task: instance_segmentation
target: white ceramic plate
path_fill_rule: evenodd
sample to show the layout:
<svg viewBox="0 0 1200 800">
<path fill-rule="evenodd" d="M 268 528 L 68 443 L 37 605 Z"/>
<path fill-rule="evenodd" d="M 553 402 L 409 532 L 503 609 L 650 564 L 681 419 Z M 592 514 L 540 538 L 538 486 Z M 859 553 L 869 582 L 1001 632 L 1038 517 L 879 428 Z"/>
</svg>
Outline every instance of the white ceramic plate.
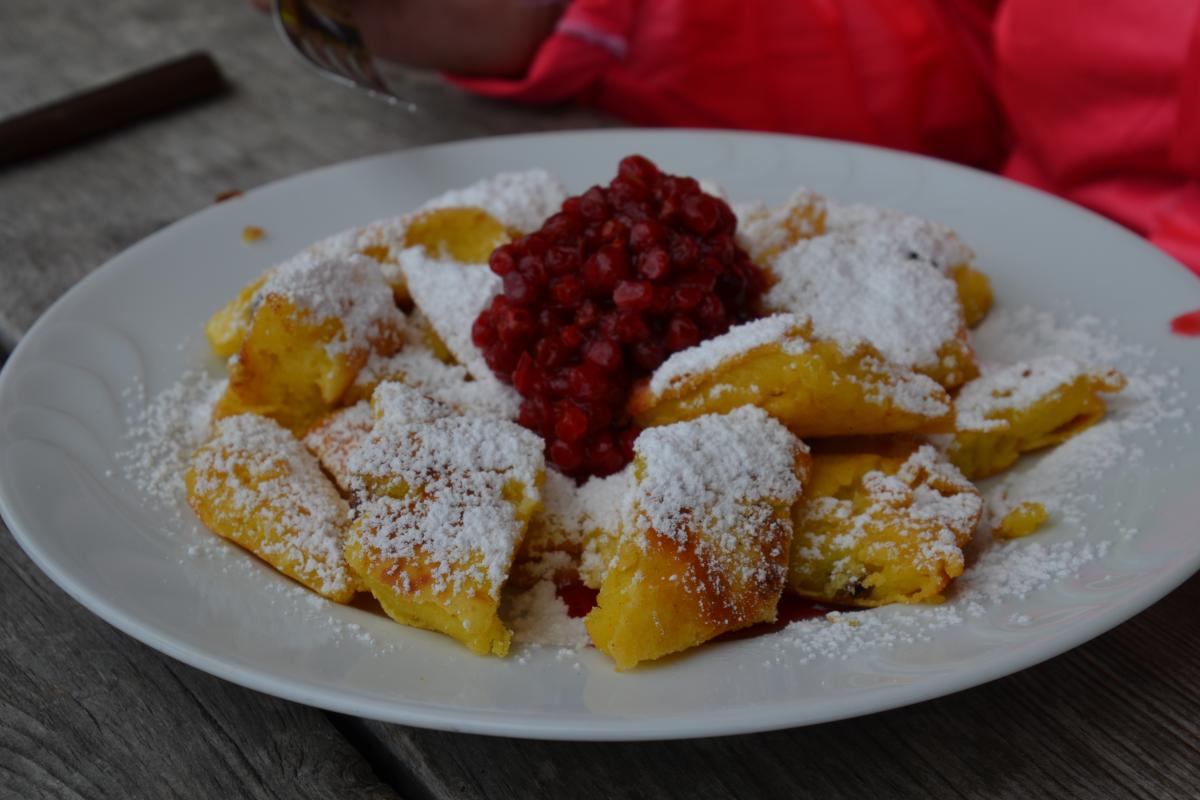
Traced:
<svg viewBox="0 0 1200 800">
<path fill-rule="evenodd" d="M 1168 334 L 1169 317 L 1200 306 L 1200 282 L 1140 239 L 1086 211 L 980 172 L 876 149 L 793 137 L 726 133 L 605 131 L 471 141 L 380 156 L 323 169 L 267 186 L 183 220 L 114 258 L 58 301 L 22 340 L 0 377 L 0 508 L 14 535 L 38 566 L 78 601 L 130 635 L 193 666 L 260 691 L 341 712 L 426 727 L 541 738 L 616 739 L 688 737 L 772 729 L 847 717 L 920 701 L 988 681 L 1056 655 L 1128 619 L 1179 584 L 1200 566 L 1200 452 L 1190 431 L 1200 429 L 1200 345 Z M 207 362 L 200 328 L 208 315 L 267 265 L 327 234 L 414 207 L 436 193 L 503 171 L 544 165 L 577 190 L 611 177 L 619 157 L 641 151 L 669 171 L 715 178 L 737 199 L 780 200 L 801 183 L 838 197 L 905 209 L 948 222 L 976 249 L 1003 305 L 1049 306 L 1059 298 L 1113 323 L 1122 338 L 1154 348 L 1153 364 L 1185 367 L 1177 381 L 1192 397 L 1170 440 L 1150 431 L 1134 443 L 1146 452 L 1137 467 L 1120 465 L 1094 477 L 1098 502 L 1086 513 L 1086 537 L 1114 541 L 1112 549 L 1071 577 L 913 642 L 805 664 L 783 663 L 770 637 L 724 642 L 658 666 L 618 675 L 596 651 L 565 655 L 548 648 L 508 660 L 475 658 L 450 640 L 290 590 L 287 581 L 234 548 L 221 558 L 190 558 L 194 520 L 161 511 L 124 478 L 114 454 L 125 446 L 126 416 L 144 402 L 123 393 L 136 380 L 152 396 Z M 1045 543 L 1069 539 L 1080 532 L 1062 524 L 1038 534 Z M 239 237 L 244 225 L 265 227 L 269 238 L 249 247 Z M 1118 528 L 1141 530 L 1129 540 L 1116 535 Z"/>
</svg>

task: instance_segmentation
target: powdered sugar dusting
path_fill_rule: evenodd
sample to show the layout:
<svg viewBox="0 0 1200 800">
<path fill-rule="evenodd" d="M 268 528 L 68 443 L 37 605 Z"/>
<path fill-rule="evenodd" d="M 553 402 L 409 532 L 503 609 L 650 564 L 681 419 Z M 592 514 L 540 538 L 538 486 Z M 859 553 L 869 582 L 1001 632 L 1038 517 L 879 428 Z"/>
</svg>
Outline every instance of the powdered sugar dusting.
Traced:
<svg viewBox="0 0 1200 800">
<path fill-rule="evenodd" d="M 764 303 L 772 309 L 810 316 L 816 328 L 848 338 L 867 340 L 892 362 L 920 369 L 936 368 L 946 351 L 959 345 L 965 326 L 955 284 L 925 260 L 911 256 L 902 243 L 883 231 L 868 230 L 852 234 L 838 233 L 801 241 L 779 254 L 771 264 L 778 281 L 764 296 Z"/>
<path fill-rule="evenodd" d="M 887 554 L 888 561 L 925 576 L 958 575 L 964 567 L 963 547 L 968 542 L 981 517 L 983 502 L 976 488 L 933 447 L 926 445 L 919 448 L 897 466 L 866 472 L 861 478 L 861 491 L 815 497 L 805 501 L 797 515 L 791 574 L 811 591 L 824 585 L 824 591 L 856 597 L 872 592 L 862 582 L 870 573 L 860 560 L 862 552 Z M 922 589 L 924 598 L 942 588 L 939 583 Z"/>
<path fill-rule="evenodd" d="M 623 544 L 633 540 L 645 548 L 669 541 L 692 562 L 678 576 L 686 590 L 697 594 L 706 614 L 715 621 L 736 622 L 738 594 L 759 586 L 763 593 L 783 589 L 791 522 L 782 522 L 776 514 L 777 507 L 790 508 L 802 487 L 796 472 L 797 458 L 808 449 L 783 426 L 758 407 L 745 406 L 723 415 L 706 415 L 693 420 L 645 430 L 635 442 L 637 483 L 629 498 L 630 531 L 624 535 Z"/>
<path fill-rule="evenodd" d="M 551 578 L 547 577 L 538 581 L 529 589 L 518 592 L 506 593 L 500 612 L 501 616 L 512 629 L 515 642 L 534 645 L 568 647 L 578 649 L 587 645 L 590 641 L 582 618 L 574 618 L 569 615 L 567 606 L 557 594 L 556 585 Z"/>
<path fill-rule="evenodd" d="M 647 429 L 635 442 L 635 454 L 643 463 L 634 497 L 641 519 L 662 536 L 685 536 L 689 527 L 697 524 L 710 529 L 748 536 L 765 521 L 747 519 L 747 505 L 773 500 L 788 504 L 802 488 L 795 472 L 796 457 L 807 448 L 784 427 L 756 406 L 745 406 L 724 415 L 707 415 L 691 421 Z"/>
<path fill-rule="evenodd" d="M 929 569 L 938 563 L 959 561 L 962 557 L 960 548 L 969 538 L 981 515 L 982 499 L 973 486 L 930 445 L 921 447 L 908 458 L 893 476 L 877 470 L 863 477 L 864 486 L 875 501 L 886 507 L 903 507 L 905 513 L 928 532 L 921 541 L 917 556 L 917 566 Z"/>
<path fill-rule="evenodd" d="M 749 352 L 758 347 L 786 341 L 803 352 L 805 344 L 799 333 L 807 324 L 804 318 L 789 314 L 778 314 L 732 327 L 723 335 L 706 340 L 695 346 L 674 353 L 656 369 L 651 377 L 649 388 L 656 395 L 664 394 L 673 388 L 717 368 L 725 362 Z"/>
<path fill-rule="evenodd" d="M 1005 421 L 996 418 L 1007 411 L 1025 408 L 1056 390 L 1068 385 L 1087 372 L 1082 364 L 1065 356 L 1051 354 L 1007 366 L 985 365 L 981 376 L 963 386 L 955 400 L 956 421 L 955 425 L 957 430 L 986 431 L 1004 427 Z"/>
<path fill-rule="evenodd" d="M 820 222 L 825 210 L 825 199 L 814 191 L 801 187 L 786 201 L 774 209 L 761 202 L 739 203 L 734 205 L 733 209 L 738 219 L 737 243 L 757 258 L 778 252 L 801 239 L 821 234 Z"/>
<path fill-rule="evenodd" d="M 321 241 L 271 273 L 260 295 L 273 291 L 321 319 L 338 317 L 344 330 L 329 352 L 364 346 L 382 325 L 404 325 L 377 263 L 358 254 L 365 247 L 385 240 L 398 258 L 416 300 L 461 365 L 445 366 L 426 348 L 410 345 L 393 358 L 374 357 L 360 376 L 362 387 L 401 377 L 433 403 L 449 404 L 469 417 L 383 412 L 390 422 L 376 426 L 365 403 L 346 411 L 342 461 L 356 455 L 359 474 L 421 486 L 421 497 L 369 497 L 361 509 L 380 541 L 397 552 L 430 552 L 447 556 L 438 577 L 447 586 L 458 575 L 472 575 L 502 586 L 522 527 L 510 502 L 477 502 L 477 497 L 502 498 L 505 481 L 516 476 L 532 494 L 542 471 L 541 441 L 519 428 L 497 429 L 491 416 L 514 417 L 519 398 L 496 380 L 470 339 L 470 324 L 498 290 L 498 280 L 486 268 L 430 259 L 418 248 L 400 254 L 398 245 L 409 217 L 397 217 Z M 999 364 L 1033 365 L 1040 378 L 1060 380 L 1070 371 L 1120 367 L 1130 380 L 1125 392 L 1110 401 L 1108 419 L 981 487 L 995 516 L 1029 499 L 1045 504 L 1058 528 L 1049 536 L 996 542 L 982 529 L 968 553 L 972 561 L 940 607 L 892 607 L 799 623 L 765 639 L 784 663 L 801 664 L 816 658 L 845 658 L 869 648 L 929 641 L 941 630 L 985 613 L 986 607 L 1036 592 L 1106 555 L 1111 544 L 1088 534 L 1086 513 L 1104 505 L 1097 480 L 1107 469 L 1137 463 L 1143 453 L 1129 440 L 1183 414 L 1171 374 L 1150 372 L 1151 351 L 1119 344 L 1095 319 L 1082 318 L 1061 326 L 1051 315 L 1028 309 L 995 310 L 972 339 L 981 357 Z M 651 430 L 639 440 L 639 455 L 669 477 L 632 492 L 628 473 L 565 490 L 544 512 L 565 528 L 618 527 L 632 508 L 664 525 L 694 512 L 676 501 L 699 484 L 707 488 L 689 502 L 721 522 L 737 520 L 746 499 L 784 490 L 783 479 L 762 481 L 760 473 L 782 467 L 764 456 L 788 450 L 738 422 L 732 437 L 704 427 L 704 418 L 690 422 L 701 435 L 676 440 L 670 426 Z M 129 426 L 130 449 L 120 455 L 126 477 L 142 493 L 181 513 L 182 477 L 193 451 L 211 437 L 211 408 L 222 387 L 206 375 L 188 375 L 151 401 Z M 942 271 L 971 260 L 973 253 L 948 228 L 898 212 L 837 203 L 803 191 L 790 207 L 790 233 L 774 220 L 779 245 L 818 235 L 817 211 L 827 234 L 801 244 L 798 251 L 832 248 L 835 241 L 903 248 Z M 557 209 L 566 193 L 556 179 L 539 169 L 498 176 L 428 202 L 424 208 L 479 206 L 513 229 L 531 231 Z M 808 345 L 803 337 L 788 337 L 789 327 L 808 323 L 803 316 L 779 315 L 735 328 L 726 335 L 672 357 L 652 378 L 651 389 L 659 394 L 758 345 L 779 341 L 802 352 Z M 529 590 L 509 597 L 505 609 L 519 640 L 579 648 L 584 640 L 581 621 L 570 618 L 547 576 Z M 899 391 L 898 405 L 928 402 L 917 381 L 898 391 L 890 380 L 863 386 L 878 403 Z M 967 387 L 959 398 L 960 419 L 985 418 L 995 402 L 975 404 Z M 740 237 L 756 225 L 771 226 L 771 209 L 746 206 Z M 864 365 L 904 383 L 909 373 L 868 357 Z M 842 344 L 853 338 L 835 320 L 817 319 L 815 336 L 829 328 Z M 380 408 L 390 408 L 411 390 L 384 385 Z M 900 489 L 883 473 L 870 479 L 881 496 Z M 911 351 L 932 344 L 905 335 L 892 343 Z M 986 369 L 986 380 L 1004 384 L 1005 366 Z M 286 596 L 318 600 L 295 587 L 284 585 Z M 190 547 L 189 554 L 217 553 L 214 544 Z M 933 515 L 935 497 L 925 497 L 918 505 Z M 726 416 L 765 414 L 753 407 Z M 522 432 L 533 438 L 511 450 Z M 254 433 L 243 431 L 236 436 L 244 445 Z M 457 502 L 464 486 L 468 502 Z"/>
<path fill-rule="evenodd" d="M 524 547 L 533 555 L 552 550 L 564 550 L 577 553 L 584 547 L 590 534 L 600 531 L 615 534 L 619 528 L 621 509 L 625 498 L 632 485 L 632 467 L 628 466 L 623 470 L 605 477 L 591 477 L 582 486 L 577 486 L 574 480 L 551 468 L 547 469 L 542 490 L 543 507 L 529 533 Z"/>
<path fill-rule="evenodd" d="M 725 333 L 673 354 L 656 369 L 649 382 L 649 391 L 656 396 L 662 396 L 702 378 L 727 362 L 741 357 L 760 347 L 778 344 L 787 355 L 799 355 L 809 350 L 809 335 L 834 342 L 844 355 L 853 356 L 858 353 L 859 363 L 867 374 L 863 377 L 847 374 L 845 378 L 861 386 L 867 401 L 883 407 L 891 405 L 911 413 L 935 419 L 944 416 L 950 409 L 941 386 L 928 377 L 862 351 L 864 341 L 841 331 L 818 327 L 804 315 L 782 313 L 734 326 Z"/>
<path fill-rule="evenodd" d="M 408 214 L 378 220 L 367 225 L 346 230 L 319 241 L 304 250 L 318 258 L 343 259 L 356 255 L 364 255 L 364 251 L 383 246 L 390 251 L 397 251 L 402 248 L 406 232 L 413 215 Z"/>
<path fill-rule="evenodd" d="M 421 491 L 472 489 L 452 486 L 453 482 L 469 476 L 485 481 L 499 493 L 505 481 L 520 481 L 534 497 L 544 465 L 541 439 L 534 433 L 513 423 L 482 417 L 451 416 L 416 422 L 391 422 L 384 416 L 383 425 L 377 424 L 368 439 L 348 457 L 347 465 L 352 473 L 393 483 L 403 482 L 412 487 L 429 487 Z"/>
<path fill-rule="evenodd" d="M 929 262 L 943 272 L 972 261 L 975 254 L 954 231 L 942 224 L 899 211 L 856 203 L 846 203 L 825 199 L 825 229 L 827 233 L 859 235 L 866 232 L 881 234 L 898 247 L 920 259 Z"/>
<path fill-rule="evenodd" d="M 392 291 L 385 281 L 375 261 L 359 254 L 331 255 L 311 249 L 302 252 L 272 271 L 260 292 L 261 296 L 274 295 L 282 297 L 301 310 L 309 312 L 319 322 L 334 318 L 341 322 L 341 329 L 326 349 L 331 355 L 368 350 L 372 341 L 383 335 L 386 330 L 399 329 L 403 324 L 403 314 L 394 304 Z"/>
<path fill-rule="evenodd" d="M 1078 525 L 1085 509 L 1102 501 L 1088 486 L 1094 486 L 1098 475 L 1117 464 L 1136 464 L 1144 453 L 1127 441 L 1130 434 L 1156 430 L 1163 422 L 1181 417 L 1183 396 L 1175 387 L 1172 375 L 1151 372 L 1148 366 L 1154 354 L 1143 347 L 1123 344 L 1113 335 L 1105 332 L 1097 319 L 1083 316 L 1069 325 L 1061 325 L 1048 313 L 1024 307 L 1014 310 L 995 310 L 976 332 L 980 355 L 997 360 L 1023 362 L 1051 358 L 1056 370 L 1072 369 L 1101 373 L 1116 365 L 1128 380 L 1124 391 L 1107 401 L 1109 417 L 1027 464 L 992 481 L 986 494 L 992 515 L 998 518 L 1026 500 L 1040 502 L 1053 514 L 1068 524 Z"/>
<path fill-rule="evenodd" d="M 454 408 L 400 382 L 386 381 L 377 386 L 372 395 L 371 406 L 377 419 L 384 424 L 412 424 L 429 422 L 454 416 L 456 412 Z"/>
<path fill-rule="evenodd" d="M 541 437 L 512 423 L 488 418 L 452 416 L 421 423 L 393 423 L 384 418 L 347 459 L 347 470 L 363 482 L 357 488 L 360 498 L 358 531 L 365 543 L 385 561 L 419 560 L 432 566 L 432 591 L 457 590 L 467 585 L 486 586 L 498 597 L 524 527 L 517 517 L 513 501 L 506 499 L 510 485 L 520 483 L 522 494 L 536 503 L 543 464 Z M 404 499 L 381 495 L 400 489 Z"/>
<path fill-rule="evenodd" d="M 179 380 L 152 399 L 139 413 L 127 420 L 129 448 L 117 454 L 125 476 L 141 493 L 154 499 L 164 508 L 181 516 L 186 492 L 183 478 L 193 454 L 212 434 L 212 410 L 218 398 L 224 393 L 228 381 L 214 379 L 205 372 L 187 372 Z"/>
<path fill-rule="evenodd" d="M 464 365 L 475 380 L 496 380 L 484 359 L 482 351 L 471 341 L 471 327 L 480 313 L 502 289 L 501 279 L 483 265 L 465 265 L 455 261 L 432 258 L 427 255 L 423 247 L 413 247 L 400 252 L 399 258 L 413 299 L 426 315 L 432 327 L 458 361 Z"/>
<path fill-rule="evenodd" d="M 365 226 L 350 229 L 331 236 L 312 245 L 306 250 L 320 257 L 336 259 L 354 255 L 369 255 L 377 264 L 382 278 L 391 286 L 401 282 L 400 268 L 394 257 L 404 246 L 406 232 L 413 218 L 412 213 L 375 221 Z"/>
<path fill-rule="evenodd" d="M 316 423 L 303 437 L 303 443 L 316 457 L 342 490 L 348 492 L 352 491 L 352 480 L 347 468 L 347 457 L 374 428 L 374 415 L 368 401 L 362 401 L 354 405 L 334 412 Z"/>
<path fill-rule="evenodd" d="M 263 556 L 280 558 L 295 566 L 321 593 L 336 594 L 346 591 L 354 582 L 342 555 L 342 536 L 351 516 L 349 507 L 322 472 L 317 461 L 292 434 L 271 419 L 250 413 L 220 419 L 214 439 L 198 450 L 192 462 L 194 495 L 212 506 L 209 512 L 220 518 L 230 515 L 232 520 L 256 518 L 273 533 L 260 538 L 254 548 Z"/>
<path fill-rule="evenodd" d="M 445 364 L 428 349 L 412 341 L 390 358 L 372 354 L 356 379 L 356 387 L 370 387 L 385 380 L 397 380 L 415 388 L 432 398 L 454 406 L 464 413 L 508 419 L 516 419 L 521 397 L 509 387 L 495 380 L 474 380 L 463 366 Z"/>
<path fill-rule="evenodd" d="M 547 217 L 558 211 L 567 196 L 567 190 L 560 180 L 544 169 L 532 169 L 520 172 L 502 173 L 464 188 L 447 192 L 425 203 L 420 210 L 451 207 L 475 207 L 485 210 L 507 227 L 526 233 L 537 230 Z"/>
<path fill-rule="evenodd" d="M 868 374 L 865 378 L 847 374 L 847 379 L 861 386 L 868 401 L 885 408 L 889 403 L 904 411 L 932 419 L 937 419 L 949 413 L 951 407 L 946 401 L 946 396 L 937 382 L 925 375 L 913 372 L 874 356 L 862 356 L 859 363 Z"/>
</svg>

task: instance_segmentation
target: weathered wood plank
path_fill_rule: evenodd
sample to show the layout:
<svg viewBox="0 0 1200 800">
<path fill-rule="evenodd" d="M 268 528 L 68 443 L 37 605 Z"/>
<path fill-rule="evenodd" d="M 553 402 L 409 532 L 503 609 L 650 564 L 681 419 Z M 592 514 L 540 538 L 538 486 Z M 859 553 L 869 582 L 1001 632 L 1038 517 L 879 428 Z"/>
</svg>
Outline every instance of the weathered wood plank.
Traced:
<svg viewBox="0 0 1200 800">
<path fill-rule="evenodd" d="M 433 75 L 413 73 L 406 90 L 422 109 L 414 116 L 328 81 L 307 68 L 278 41 L 269 19 L 236 0 L 219 9 L 208 3 L 115 0 L 100 7 L 78 0 L 49 4 L 32 0 L 5 0 L 0 35 L 0 117 L 193 49 L 210 50 L 235 88 L 231 95 L 122 131 L 64 153 L 0 171 L 0 343 L 12 344 L 53 300 L 106 259 L 160 228 L 207 205 L 223 190 L 250 188 L 275 179 L 345 159 L 432 142 L 541 129 L 594 126 L 605 121 L 598 113 L 576 108 L 527 109 L 474 98 L 452 88 Z"/>
<path fill-rule="evenodd" d="M 31 800 L 38 798 L 287 798 L 396 798 L 395 792 L 376 778 L 371 767 L 321 712 L 249 691 L 199 672 L 142 646 L 81 608 L 56 587 L 23 555 L 7 530 L 0 526 L 0 727 L 0 798 Z"/>
<path fill-rule="evenodd" d="M 435 798 L 577 797 L 696 798 L 751 796 L 834 798 L 899 797 L 1029 798 L 1200 797 L 1200 577 L 1196 577 L 1145 613 L 1091 643 L 1040 666 L 975 689 L 913 707 L 816 727 L 758 735 L 683 742 L 624 744 L 528 742 L 434 732 L 355 720 L 342 726 L 352 741 L 375 756 L 378 771 L 386 780 L 394 772 L 418 775 Z"/>
</svg>

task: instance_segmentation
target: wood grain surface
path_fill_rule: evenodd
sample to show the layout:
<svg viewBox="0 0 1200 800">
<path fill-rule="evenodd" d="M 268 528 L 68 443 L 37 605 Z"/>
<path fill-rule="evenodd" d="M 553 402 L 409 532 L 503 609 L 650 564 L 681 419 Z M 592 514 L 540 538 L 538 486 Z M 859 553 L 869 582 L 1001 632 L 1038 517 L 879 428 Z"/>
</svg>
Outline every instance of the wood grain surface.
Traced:
<svg viewBox="0 0 1200 800">
<path fill-rule="evenodd" d="M 241 689 L 159 655 L 95 618 L 49 582 L 0 529 L 0 798 L 570 798 L 873 797 L 1041 798 L 1200 797 L 1200 578 L 1194 578 L 1150 610 L 1106 635 L 1046 664 L 948 698 L 855 720 L 769 734 L 682 742 L 625 744 L 545 743 L 425 731 L 332 715 Z M 232 95 L 106 137 L 71 151 L 0 172 L 0 357 L 60 294 L 105 260 L 155 230 L 208 204 L 219 191 L 253 186 L 325 163 L 423 143 L 499 133 L 605 124 L 608 120 L 579 108 L 520 109 L 467 97 L 430 76 L 413 74 L 406 89 L 423 110 L 411 117 L 308 73 L 276 40 L 268 22 L 237 0 L 206 4 L 179 0 L 58 1 L 0 0 L 0 116 L 193 49 L 211 50 L 235 87 Z"/>
<path fill-rule="evenodd" d="M 207 675 L 144 647 L 82 608 L 48 580 L 23 554 L 5 527 L 0 525 L 0 722 L 0 798 L 273 798 L 395 798 L 395 792 L 376 778 L 371 766 L 322 712 L 247 690 Z"/>
</svg>

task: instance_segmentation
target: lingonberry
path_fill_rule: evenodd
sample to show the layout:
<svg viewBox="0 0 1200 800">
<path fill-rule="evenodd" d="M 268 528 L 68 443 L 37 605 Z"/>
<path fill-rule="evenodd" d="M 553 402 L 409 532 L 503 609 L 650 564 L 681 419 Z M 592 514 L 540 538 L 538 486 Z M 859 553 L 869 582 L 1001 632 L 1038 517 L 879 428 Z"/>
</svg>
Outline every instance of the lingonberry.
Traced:
<svg viewBox="0 0 1200 800">
<path fill-rule="evenodd" d="M 506 245 L 497 248 L 489 257 L 489 267 L 496 274 L 502 277 L 511 272 L 516 268 L 516 262 L 508 245 Z"/>
<path fill-rule="evenodd" d="M 661 281 L 669 276 L 671 269 L 671 259 L 669 253 L 661 247 L 653 246 L 641 252 L 638 262 L 638 270 L 640 275 L 650 281 Z"/>
<path fill-rule="evenodd" d="M 634 383 L 650 374 L 664 359 L 753 316 L 765 284 L 761 272 L 734 242 L 736 219 L 726 203 L 701 192 L 695 179 L 664 174 L 644 156 L 630 156 L 620 162 L 617 176 L 605 187 L 597 186 L 564 201 L 559 212 L 549 217 L 539 230 L 496 249 L 489 258 L 490 269 L 501 278 L 503 290 L 472 324 L 471 337 L 492 370 L 523 396 L 517 420 L 546 439 L 548 463 L 576 478 L 613 473 L 631 460 L 639 428 L 631 422 L 626 407 Z"/>
<path fill-rule="evenodd" d="M 663 225 L 656 220 L 650 219 L 643 219 L 633 224 L 629 232 L 629 244 L 634 250 L 643 251 L 662 244 L 666 236 L 666 230 Z"/>
<path fill-rule="evenodd" d="M 654 286 L 648 281 L 641 281 L 625 280 L 618 283 L 613 293 L 613 301 L 618 308 L 639 311 L 647 310 L 653 304 Z"/>
<path fill-rule="evenodd" d="M 554 410 L 554 432 L 558 438 L 567 442 L 576 442 L 584 438 L 588 430 L 588 414 L 575 403 L 569 400 L 559 401 Z"/>
<path fill-rule="evenodd" d="M 532 305 L 538 301 L 540 293 L 536 284 L 519 271 L 506 273 L 503 278 L 504 294 L 514 303 L 521 305 Z"/>
<path fill-rule="evenodd" d="M 701 329 L 690 319 L 680 316 L 676 316 L 671 319 L 667 326 L 666 341 L 667 348 L 673 353 L 693 346 L 701 340 Z"/>
<path fill-rule="evenodd" d="M 600 367 L 606 372 L 613 372 L 621 367 L 623 359 L 621 344 L 611 339 L 595 339 L 588 347 L 586 353 L 586 359 Z"/>
<path fill-rule="evenodd" d="M 566 275 L 555 282 L 552 288 L 552 293 L 555 301 L 564 306 L 571 307 L 577 307 L 583 301 L 585 294 L 583 283 L 575 275 Z"/>
<path fill-rule="evenodd" d="M 583 450 L 579 443 L 571 443 L 560 439 L 556 439 L 549 445 L 547 453 L 552 463 L 563 472 L 569 475 L 578 474 L 583 463 Z"/>
</svg>

